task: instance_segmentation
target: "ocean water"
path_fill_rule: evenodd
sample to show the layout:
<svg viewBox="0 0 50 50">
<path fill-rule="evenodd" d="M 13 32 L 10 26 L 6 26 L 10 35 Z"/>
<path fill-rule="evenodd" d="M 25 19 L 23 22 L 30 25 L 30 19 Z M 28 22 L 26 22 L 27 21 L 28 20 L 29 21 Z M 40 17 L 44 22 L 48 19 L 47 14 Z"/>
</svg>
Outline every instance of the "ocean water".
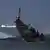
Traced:
<svg viewBox="0 0 50 50">
<path fill-rule="evenodd" d="M 39 42 L 27 43 L 20 38 L 16 38 L 16 40 L 14 37 L 14 40 L 9 40 L 11 39 L 7 40 L 0 40 L 0 50 L 50 50 L 50 38 L 46 38 L 46 41 L 43 43 Z"/>
<path fill-rule="evenodd" d="M 16 40 L 15 38 L 12 40 L 8 39 L 10 40 L 1 40 L 0 41 L 0 50 L 50 50 L 50 35 L 49 35 L 47 36 L 46 37 L 46 41 L 43 43 L 39 42 L 27 43 L 26 42 L 22 40 L 22 38 L 17 36 Z M 0 28 L 0 40 L 1 38 L 4 39 L 2 38 L 6 37 L 4 38 L 11 37 L 10 34 L 14 35 L 15 33 L 15 35 L 19 33 L 16 32 L 16 29 L 9 29 L 5 28 L 4 30 L 4 28 Z M 13 31 L 13 32 L 12 33 L 12 31 Z M 2 34 L 2 32 L 3 32 L 3 33 Z M 9 34 L 9 35 L 8 36 L 8 34 Z"/>
</svg>

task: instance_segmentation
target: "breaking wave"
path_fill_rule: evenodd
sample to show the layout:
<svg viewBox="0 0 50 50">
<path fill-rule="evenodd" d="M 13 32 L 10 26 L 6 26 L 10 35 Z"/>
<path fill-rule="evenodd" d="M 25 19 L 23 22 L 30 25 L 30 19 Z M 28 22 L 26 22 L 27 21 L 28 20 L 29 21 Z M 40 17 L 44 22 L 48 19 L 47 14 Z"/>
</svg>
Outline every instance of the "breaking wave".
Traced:
<svg viewBox="0 0 50 50">
<path fill-rule="evenodd" d="M 0 33 L 0 39 L 10 38 L 17 37 L 15 36 L 9 35 L 5 33 L 1 32 Z"/>
</svg>

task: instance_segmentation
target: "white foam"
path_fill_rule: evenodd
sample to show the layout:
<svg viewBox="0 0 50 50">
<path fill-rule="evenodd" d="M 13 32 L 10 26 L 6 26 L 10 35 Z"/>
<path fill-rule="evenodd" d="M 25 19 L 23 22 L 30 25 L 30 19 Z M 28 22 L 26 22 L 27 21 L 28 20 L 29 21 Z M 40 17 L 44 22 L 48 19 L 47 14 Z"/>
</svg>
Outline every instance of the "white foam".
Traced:
<svg viewBox="0 0 50 50">
<path fill-rule="evenodd" d="M 0 32 L 0 39 L 11 37 L 15 37 L 17 36 L 8 35 L 4 33 Z"/>
<path fill-rule="evenodd" d="M 13 28 L 17 27 L 14 25 L 1 25 L 1 27 Z"/>
</svg>

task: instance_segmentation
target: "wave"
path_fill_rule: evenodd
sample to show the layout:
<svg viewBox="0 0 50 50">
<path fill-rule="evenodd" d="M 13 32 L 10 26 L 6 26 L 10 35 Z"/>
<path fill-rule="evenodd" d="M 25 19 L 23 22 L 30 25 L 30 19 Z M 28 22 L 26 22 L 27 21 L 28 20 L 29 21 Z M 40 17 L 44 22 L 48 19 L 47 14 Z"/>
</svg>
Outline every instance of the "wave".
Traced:
<svg viewBox="0 0 50 50">
<path fill-rule="evenodd" d="M 0 32 L 0 40 L 11 40 L 15 41 L 13 40 L 18 41 L 25 41 L 25 40 L 18 36 L 14 36 L 6 34 L 7 33 Z M 50 41 L 50 38 L 48 37 L 47 36 L 45 41 Z M 39 43 L 44 43 L 42 42 L 41 42 Z"/>
<path fill-rule="evenodd" d="M 15 38 L 16 36 L 9 35 L 5 33 L 1 32 L 0 33 L 0 39 L 11 38 Z"/>
</svg>

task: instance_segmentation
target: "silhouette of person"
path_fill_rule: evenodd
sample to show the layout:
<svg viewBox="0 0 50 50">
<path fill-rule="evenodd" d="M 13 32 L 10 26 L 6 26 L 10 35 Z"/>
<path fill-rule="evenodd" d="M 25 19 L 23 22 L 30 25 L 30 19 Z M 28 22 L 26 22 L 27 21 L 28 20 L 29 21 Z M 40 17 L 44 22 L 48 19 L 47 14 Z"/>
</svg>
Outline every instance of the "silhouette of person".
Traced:
<svg viewBox="0 0 50 50">
<path fill-rule="evenodd" d="M 44 36 L 43 33 L 41 33 L 40 38 L 40 40 L 44 40 Z"/>
<path fill-rule="evenodd" d="M 39 33 L 37 29 L 37 37 L 39 37 Z"/>
</svg>

